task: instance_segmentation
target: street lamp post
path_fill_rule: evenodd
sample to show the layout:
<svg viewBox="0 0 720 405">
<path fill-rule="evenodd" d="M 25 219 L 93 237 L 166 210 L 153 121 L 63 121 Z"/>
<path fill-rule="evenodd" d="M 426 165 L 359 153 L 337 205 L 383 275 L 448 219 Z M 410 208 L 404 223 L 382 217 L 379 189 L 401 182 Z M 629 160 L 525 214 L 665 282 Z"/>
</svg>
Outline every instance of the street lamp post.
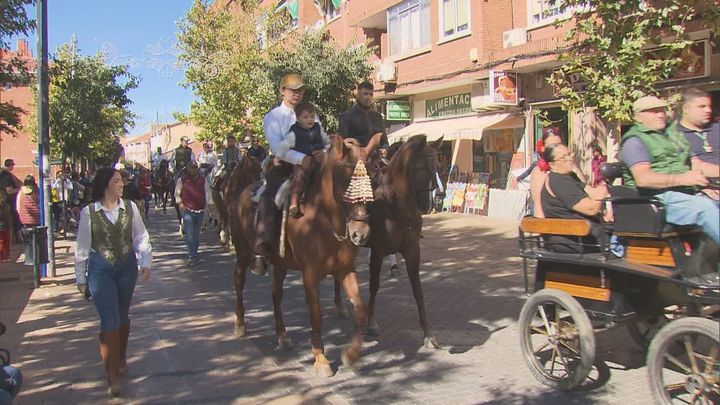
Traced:
<svg viewBox="0 0 720 405">
<path fill-rule="evenodd" d="M 47 268 L 42 271 L 43 276 L 55 277 L 54 234 L 52 227 L 52 220 L 50 206 L 51 187 L 49 158 L 50 154 L 49 137 L 49 91 L 48 58 L 47 9 L 47 0 L 37 0 L 37 60 L 38 128 L 39 132 L 38 138 L 39 196 L 41 206 L 40 215 L 40 226 L 47 226 L 48 261 Z"/>
</svg>

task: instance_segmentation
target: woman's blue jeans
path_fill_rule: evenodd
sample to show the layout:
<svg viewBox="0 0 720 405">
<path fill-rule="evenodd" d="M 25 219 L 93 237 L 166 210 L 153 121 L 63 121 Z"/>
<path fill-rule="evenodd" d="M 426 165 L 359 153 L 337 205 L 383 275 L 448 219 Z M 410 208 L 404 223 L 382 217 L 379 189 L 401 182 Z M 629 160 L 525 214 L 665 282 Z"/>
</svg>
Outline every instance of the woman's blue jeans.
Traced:
<svg viewBox="0 0 720 405">
<path fill-rule="evenodd" d="M 183 224 L 185 232 L 185 237 L 189 258 L 196 258 L 199 247 L 200 235 L 204 212 L 193 212 L 186 209 L 183 213 Z"/>
<path fill-rule="evenodd" d="M 116 260 L 114 265 L 97 252 L 91 251 L 88 262 L 88 287 L 92 295 L 94 304 L 100 318 L 102 332 L 119 330 L 120 325 L 129 323 L 129 309 L 138 276 L 138 267 L 135 253 L 131 252 L 127 257 Z"/>
</svg>

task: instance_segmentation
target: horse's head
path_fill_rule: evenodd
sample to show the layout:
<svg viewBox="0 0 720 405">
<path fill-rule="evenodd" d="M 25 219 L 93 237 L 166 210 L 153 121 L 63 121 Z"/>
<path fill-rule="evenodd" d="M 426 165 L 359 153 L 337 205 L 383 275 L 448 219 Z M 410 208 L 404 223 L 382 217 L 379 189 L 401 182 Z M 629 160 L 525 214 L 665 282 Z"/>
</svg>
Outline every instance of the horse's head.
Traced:
<svg viewBox="0 0 720 405">
<path fill-rule="evenodd" d="M 351 241 L 356 245 L 365 245 L 369 239 L 370 229 L 368 222 L 367 202 L 372 201 L 372 189 L 369 178 L 364 170 L 364 165 L 373 151 L 380 143 L 382 134 L 377 134 L 372 137 L 367 146 L 363 147 L 354 138 L 342 139 L 338 136 L 331 137 L 331 147 L 327 162 L 334 164 L 333 175 L 333 197 L 336 202 L 342 202 L 346 220 L 347 233 Z"/>
<path fill-rule="evenodd" d="M 417 208 L 422 212 L 426 212 L 429 208 L 430 201 L 428 193 L 432 191 L 437 187 L 436 176 L 438 165 L 437 155 L 443 141 L 442 137 L 432 143 L 428 143 L 425 135 L 418 135 L 413 137 L 400 148 L 392 158 L 391 165 L 400 169 L 393 175 L 398 176 L 404 176 L 404 179 L 393 179 L 394 182 L 403 181 L 407 182 L 409 191 L 414 197 Z"/>
</svg>

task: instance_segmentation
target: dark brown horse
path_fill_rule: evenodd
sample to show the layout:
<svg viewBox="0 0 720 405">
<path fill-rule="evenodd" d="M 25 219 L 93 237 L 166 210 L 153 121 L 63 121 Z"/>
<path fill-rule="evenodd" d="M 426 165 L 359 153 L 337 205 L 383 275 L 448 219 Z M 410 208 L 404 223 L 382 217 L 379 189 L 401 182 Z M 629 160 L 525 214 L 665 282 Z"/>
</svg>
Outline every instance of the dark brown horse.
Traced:
<svg viewBox="0 0 720 405">
<path fill-rule="evenodd" d="M 429 192 L 435 188 L 437 165 L 437 153 L 442 142 L 442 138 L 431 144 L 427 144 L 425 136 L 419 135 L 412 138 L 393 155 L 388 166 L 384 168 L 379 177 L 380 182 L 375 191 L 375 200 L 370 208 L 370 223 L 372 232 L 369 245 L 371 249 L 370 266 L 370 297 L 368 307 L 368 315 L 369 329 L 371 333 L 379 334 L 379 328 L 374 318 L 375 300 L 379 289 L 380 275 L 383 258 L 390 254 L 401 253 L 404 257 L 409 278 L 418 309 L 420 324 L 424 333 L 424 344 L 428 347 L 439 348 L 427 318 L 419 272 L 420 256 L 420 246 L 419 242 L 422 237 L 422 213 L 427 211 L 429 202 Z"/>
<path fill-rule="evenodd" d="M 354 139 L 343 140 L 335 135 L 331 139 L 331 147 L 315 176 L 308 180 L 307 200 L 304 207 L 304 216 L 300 218 L 289 218 L 287 224 L 287 250 L 284 257 L 274 253 L 269 258 L 273 265 L 272 289 L 276 334 L 280 348 L 292 348 L 292 343 L 285 329 L 281 308 L 283 283 L 288 269 L 296 269 L 302 272 L 307 305 L 310 313 L 312 353 L 315 359 L 314 367 L 319 376 L 330 376 L 334 373 L 324 353 L 321 330 L 322 318 L 319 295 L 319 283 L 330 274 L 341 284 L 354 305 L 355 329 L 350 345 L 342 353 L 343 364 L 352 365 L 359 359 L 363 336 L 367 323 L 367 314 L 364 302 L 360 294 L 355 267 L 358 245 L 366 242 L 369 235 L 365 203 L 345 203 L 343 195 L 351 179 L 357 162 L 366 161 L 369 153 L 379 144 L 380 136 L 375 136 L 365 148 L 359 146 Z M 243 337 L 246 332 L 244 313 L 243 293 L 246 271 L 253 257 L 255 209 L 251 200 L 254 187 L 250 186 L 243 191 L 235 208 L 230 213 L 231 233 L 236 254 L 235 283 L 237 297 L 235 333 Z"/>
<path fill-rule="evenodd" d="M 229 212 L 235 210 L 238 199 L 241 193 L 246 187 L 260 179 L 262 170 L 260 161 L 253 157 L 247 156 L 238 162 L 222 183 L 219 189 L 212 187 L 211 192 L 214 203 L 217 209 L 220 221 L 220 241 L 224 246 L 229 247 L 230 240 L 228 237 L 230 229 L 229 224 Z"/>
<path fill-rule="evenodd" d="M 155 203 L 155 207 L 158 207 L 160 202 L 162 205 L 163 213 L 166 213 L 166 206 L 169 198 L 172 198 L 172 193 L 174 193 L 173 180 L 172 174 L 169 169 L 167 160 L 162 160 L 157 168 L 153 172 L 152 190 L 154 195 Z"/>
</svg>

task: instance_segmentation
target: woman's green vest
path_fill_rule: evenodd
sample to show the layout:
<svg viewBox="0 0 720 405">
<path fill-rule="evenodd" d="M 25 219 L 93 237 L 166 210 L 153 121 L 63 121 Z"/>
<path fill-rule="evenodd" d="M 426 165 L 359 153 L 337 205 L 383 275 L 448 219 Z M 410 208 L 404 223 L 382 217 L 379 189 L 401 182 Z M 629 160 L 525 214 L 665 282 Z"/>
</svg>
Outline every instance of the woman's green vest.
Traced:
<svg viewBox="0 0 720 405">
<path fill-rule="evenodd" d="M 686 172 L 690 169 L 688 164 L 689 152 L 689 145 L 683 134 L 673 125 L 668 127 L 663 133 L 655 131 L 640 124 L 635 124 L 622 136 L 622 143 L 633 137 L 639 138 L 647 148 L 650 159 L 650 163 L 651 169 L 655 172 L 665 174 L 677 174 Z M 623 173 L 624 181 L 624 185 L 632 187 L 637 187 L 629 168 L 624 167 Z"/>
<path fill-rule="evenodd" d="M 118 218 L 115 224 L 109 221 L 104 213 L 100 210 L 95 210 L 95 204 L 89 204 L 89 212 L 92 244 L 91 245 L 92 249 L 99 253 L 109 262 L 113 264 L 119 259 L 127 257 L 132 250 L 132 222 L 133 214 L 132 207 L 129 201 L 123 199 L 120 203 L 124 205 L 125 209 L 120 209 Z"/>
</svg>

